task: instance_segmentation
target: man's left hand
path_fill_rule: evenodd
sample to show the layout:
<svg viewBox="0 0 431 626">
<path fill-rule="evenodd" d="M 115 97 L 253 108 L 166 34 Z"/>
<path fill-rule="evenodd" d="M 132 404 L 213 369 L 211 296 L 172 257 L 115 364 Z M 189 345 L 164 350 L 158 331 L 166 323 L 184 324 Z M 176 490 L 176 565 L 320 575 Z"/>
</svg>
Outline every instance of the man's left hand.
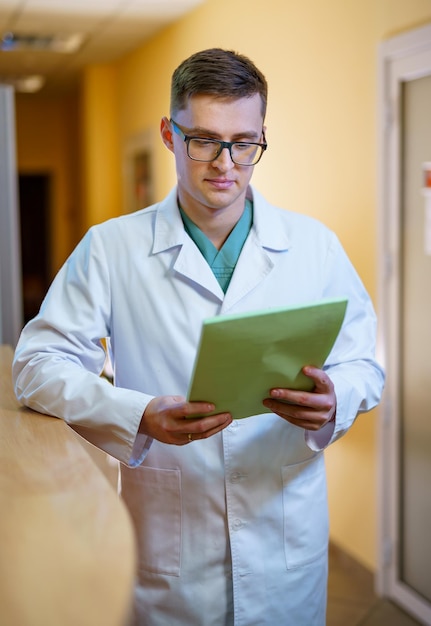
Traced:
<svg viewBox="0 0 431 626">
<path fill-rule="evenodd" d="M 292 424 L 308 430 L 317 431 L 334 418 L 336 409 L 336 397 L 333 383 L 324 371 L 312 366 L 306 366 L 302 370 L 305 375 L 314 381 L 314 389 L 310 392 L 279 388 L 270 389 L 270 397 L 263 401 L 264 406 Z"/>
</svg>

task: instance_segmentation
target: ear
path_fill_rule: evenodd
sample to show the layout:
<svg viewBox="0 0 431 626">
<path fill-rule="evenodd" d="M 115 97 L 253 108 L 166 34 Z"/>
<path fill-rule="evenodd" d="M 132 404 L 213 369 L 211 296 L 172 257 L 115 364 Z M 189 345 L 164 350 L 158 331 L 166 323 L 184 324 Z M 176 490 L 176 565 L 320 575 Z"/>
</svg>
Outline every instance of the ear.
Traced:
<svg viewBox="0 0 431 626">
<path fill-rule="evenodd" d="M 168 149 L 173 152 L 174 149 L 173 144 L 173 139 L 171 126 L 169 121 L 166 116 L 161 119 L 160 131 L 163 142 Z"/>
</svg>

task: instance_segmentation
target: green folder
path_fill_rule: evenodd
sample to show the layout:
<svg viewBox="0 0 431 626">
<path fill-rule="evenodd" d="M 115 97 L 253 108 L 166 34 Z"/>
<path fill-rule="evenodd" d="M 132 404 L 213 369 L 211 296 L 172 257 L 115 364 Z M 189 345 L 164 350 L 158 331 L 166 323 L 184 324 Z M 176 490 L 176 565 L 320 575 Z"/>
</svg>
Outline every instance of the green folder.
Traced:
<svg viewBox="0 0 431 626">
<path fill-rule="evenodd" d="M 275 387 L 308 390 L 312 390 L 313 382 L 301 372 L 303 366 L 312 365 L 321 368 L 328 357 L 342 325 L 347 305 L 346 297 L 319 301 L 305 306 L 276 308 L 239 314 L 223 315 L 204 320 L 187 399 L 191 401 L 206 401 L 214 403 L 216 407 L 215 413 L 230 412 L 235 419 L 270 412 L 261 402 L 269 396 L 269 390 Z"/>
</svg>

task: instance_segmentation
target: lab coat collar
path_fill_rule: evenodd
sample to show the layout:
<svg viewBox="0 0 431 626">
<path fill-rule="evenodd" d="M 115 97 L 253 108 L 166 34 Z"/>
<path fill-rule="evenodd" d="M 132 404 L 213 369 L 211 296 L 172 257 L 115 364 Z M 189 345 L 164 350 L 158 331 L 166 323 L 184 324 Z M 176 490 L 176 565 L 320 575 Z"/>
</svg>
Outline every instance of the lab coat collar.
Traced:
<svg viewBox="0 0 431 626">
<path fill-rule="evenodd" d="M 236 303 L 261 282 L 274 266 L 273 253 L 286 251 L 289 247 L 289 238 L 281 218 L 280 210 L 272 206 L 254 189 L 250 187 L 247 194 L 253 201 L 253 226 L 244 246 L 227 292 L 224 294 L 207 262 L 203 263 L 201 253 L 185 232 L 177 203 L 177 188 L 173 189 L 165 199 L 157 206 L 154 236 L 153 253 L 156 254 L 177 247 L 179 251 L 173 266 L 174 271 L 193 281 L 216 297 L 222 304 L 221 310 L 225 312 L 232 308 Z"/>
<path fill-rule="evenodd" d="M 257 190 L 250 186 L 247 192 L 247 196 L 253 203 L 253 225 L 252 230 L 261 246 L 269 250 L 280 251 L 286 250 L 290 247 L 289 236 L 281 222 L 281 217 L 278 213 L 279 209 L 272 206 Z M 177 204 L 177 189 L 175 186 L 162 202 L 157 205 L 157 211 L 153 249 L 153 253 L 157 253 L 173 247 L 183 245 L 187 238 Z"/>
<path fill-rule="evenodd" d="M 157 205 L 153 249 L 154 254 L 167 250 L 173 247 L 180 246 L 184 244 L 187 238 L 177 203 L 177 189 L 175 186 L 164 200 Z"/>
<path fill-rule="evenodd" d="M 290 248 L 290 243 L 285 221 L 281 217 L 280 209 L 273 206 L 253 187 L 249 187 L 247 195 L 253 202 L 253 230 L 255 231 L 257 239 L 264 248 L 275 251 L 284 251 Z"/>
</svg>

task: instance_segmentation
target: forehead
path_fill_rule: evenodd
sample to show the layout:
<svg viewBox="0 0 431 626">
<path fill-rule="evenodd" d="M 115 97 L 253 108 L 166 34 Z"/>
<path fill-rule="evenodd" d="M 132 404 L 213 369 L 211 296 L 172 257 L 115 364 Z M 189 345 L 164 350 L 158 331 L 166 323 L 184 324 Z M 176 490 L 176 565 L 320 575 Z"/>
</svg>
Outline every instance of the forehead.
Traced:
<svg viewBox="0 0 431 626">
<path fill-rule="evenodd" d="M 223 133 L 224 131 L 237 132 L 243 129 L 247 130 L 254 129 L 260 132 L 263 124 L 262 105 L 260 94 L 255 94 L 251 97 L 235 98 L 223 98 L 210 95 L 201 94 L 190 97 L 185 108 L 180 110 L 176 115 L 177 121 L 188 128 L 202 128 Z"/>
</svg>

